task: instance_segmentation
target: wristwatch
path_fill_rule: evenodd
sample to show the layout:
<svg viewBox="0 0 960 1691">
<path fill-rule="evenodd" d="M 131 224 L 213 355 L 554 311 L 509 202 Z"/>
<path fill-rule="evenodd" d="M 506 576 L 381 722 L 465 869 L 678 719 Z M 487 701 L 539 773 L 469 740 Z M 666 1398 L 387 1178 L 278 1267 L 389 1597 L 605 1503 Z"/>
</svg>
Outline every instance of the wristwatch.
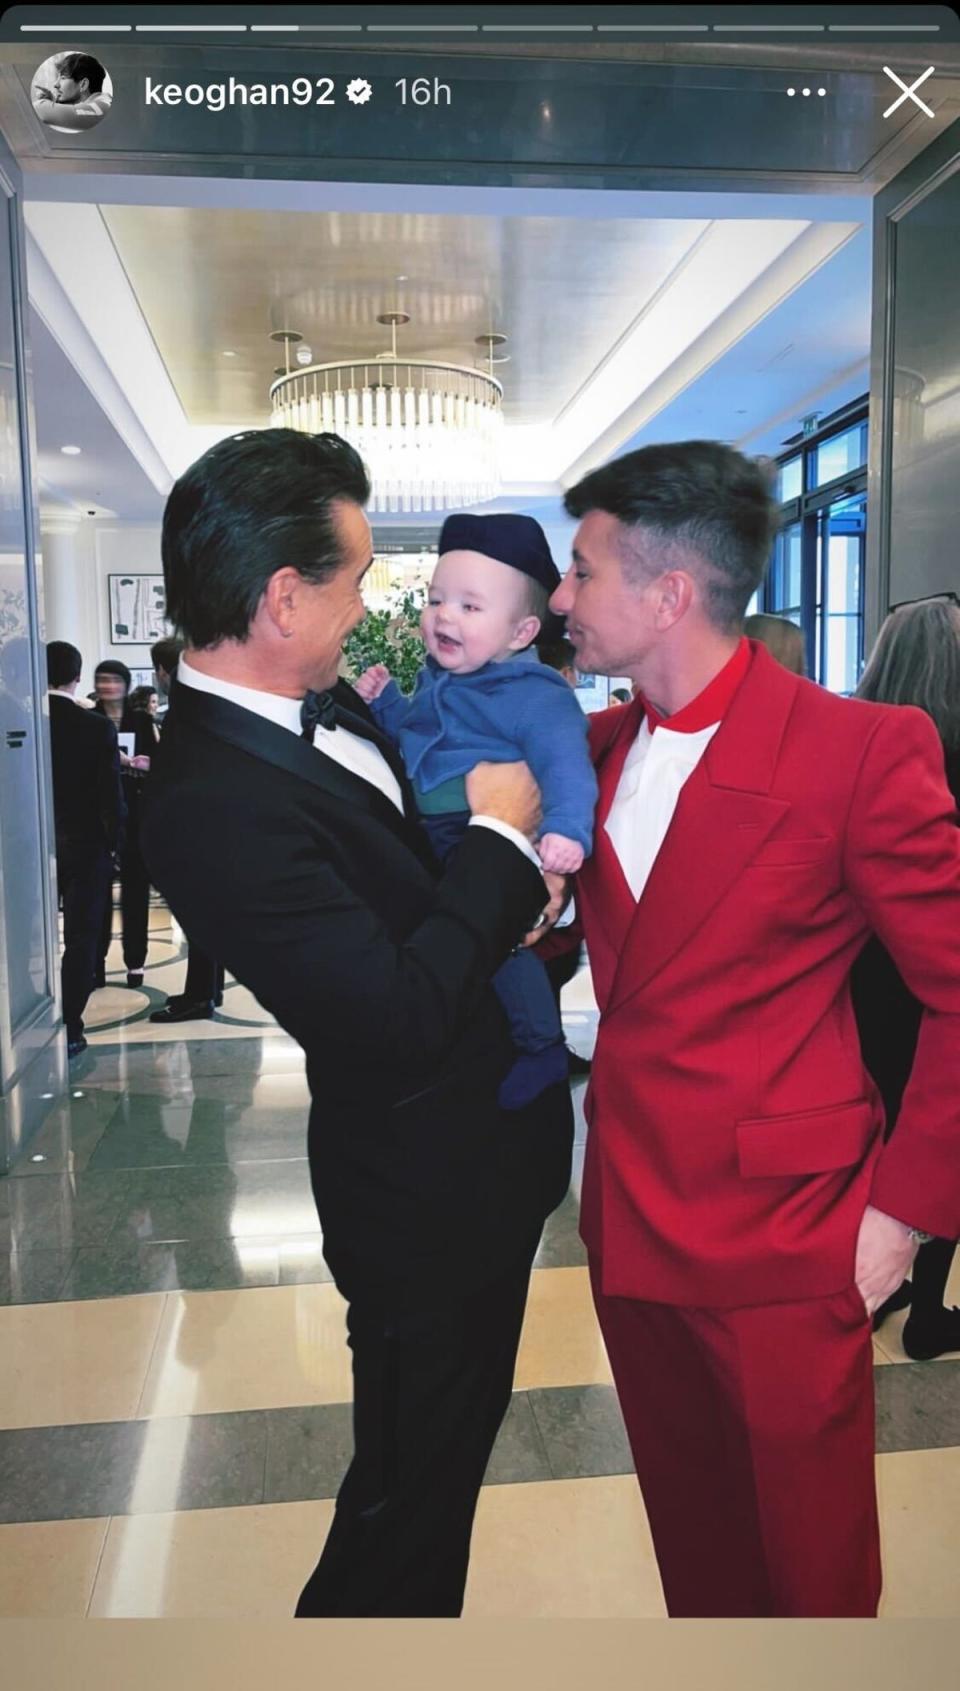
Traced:
<svg viewBox="0 0 960 1691">
<path fill-rule="evenodd" d="M 908 1231 L 908 1236 L 910 1240 L 919 1246 L 931 1242 L 935 1237 L 935 1235 L 917 1228 L 910 1227 Z"/>
</svg>

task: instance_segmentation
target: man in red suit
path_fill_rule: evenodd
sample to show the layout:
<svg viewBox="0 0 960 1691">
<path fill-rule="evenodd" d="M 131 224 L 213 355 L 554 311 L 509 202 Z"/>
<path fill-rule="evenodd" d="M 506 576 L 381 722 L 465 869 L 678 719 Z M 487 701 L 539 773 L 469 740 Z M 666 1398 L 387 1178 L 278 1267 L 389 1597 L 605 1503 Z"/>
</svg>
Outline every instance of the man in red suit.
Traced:
<svg viewBox="0 0 960 1691">
<path fill-rule="evenodd" d="M 600 789 L 594 854 L 577 887 L 601 1016 L 586 1111 L 590 1125 L 581 1210 L 594 1294 L 649 1516 L 669 1612 L 679 1616 L 869 1616 L 877 1611 L 880 1569 L 874 1477 L 871 1311 L 903 1280 L 923 1232 L 953 1238 L 960 1230 L 960 854 L 938 737 L 923 713 L 839 698 L 789 673 L 740 633 L 744 611 L 767 566 L 777 515 L 764 469 L 718 442 L 645 447 L 587 476 L 565 499 L 579 523 L 570 571 L 550 603 L 566 620 L 581 671 L 630 676 L 639 691 L 633 703 L 593 718 L 592 737 Z M 926 1010 L 916 1060 L 895 1135 L 884 1148 L 881 1102 L 862 1062 L 847 982 L 868 934 L 877 933 Z"/>
</svg>

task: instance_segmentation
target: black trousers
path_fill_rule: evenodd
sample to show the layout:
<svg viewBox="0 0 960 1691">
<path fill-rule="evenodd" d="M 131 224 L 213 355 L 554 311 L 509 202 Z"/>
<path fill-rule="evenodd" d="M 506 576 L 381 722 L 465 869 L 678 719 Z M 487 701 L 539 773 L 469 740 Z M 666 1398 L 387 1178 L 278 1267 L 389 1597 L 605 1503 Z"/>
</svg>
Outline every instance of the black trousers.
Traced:
<svg viewBox="0 0 960 1691">
<path fill-rule="evenodd" d="M 143 971 L 147 956 L 150 885 L 149 876 L 141 853 L 139 839 L 139 818 L 135 806 L 130 804 L 125 841 L 120 857 L 120 877 L 123 959 L 127 972 Z M 107 901 L 100 941 L 100 956 L 101 968 L 107 955 L 111 941 L 113 908 L 111 895 Z"/>
<path fill-rule="evenodd" d="M 215 1002 L 222 997 L 224 982 L 224 968 L 188 940 L 188 958 L 186 980 L 182 999 L 189 1004 Z"/>
<path fill-rule="evenodd" d="M 96 844 L 71 844 L 58 841 L 57 860 L 58 886 L 62 904 L 64 948 L 61 965 L 61 982 L 63 1014 L 69 1041 L 79 1040 L 83 1031 L 83 1012 L 94 985 L 104 912 L 110 903 L 111 858 L 104 845 Z"/>
<path fill-rule="evenodd" d="M 353 1352 L 355 1453 L 340 1490 L 333 1522 L 319 1563 L 303 1591 L 296 1609 L 297 1617 L 457 1617 L 462 1609 L 474 1512 L 491 1451 L 508 1406 L 536 1242 L 535 1238 L 498 1278 L 474 1292 L 444 1295 L 442 1287 L 418 1308 L 391 1309 L 389 1299 L 357 1298 L 348 1311 L 349 1342 Z"/>
</svg>

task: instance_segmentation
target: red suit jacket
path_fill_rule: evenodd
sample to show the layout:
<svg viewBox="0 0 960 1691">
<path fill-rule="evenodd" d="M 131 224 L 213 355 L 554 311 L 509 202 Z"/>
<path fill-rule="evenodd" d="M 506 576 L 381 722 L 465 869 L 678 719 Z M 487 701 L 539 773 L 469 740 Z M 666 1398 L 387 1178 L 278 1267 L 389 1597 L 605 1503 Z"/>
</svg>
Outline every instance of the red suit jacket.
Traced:
<svg viewBox="0 0 960 1691">
<path fill-rule="evenodd" d="M 603 1292 L 653 1301 L 720 1308 L 827 1296 L 852 1284 L 858 1226 L 867 1202 L 927 1231 L 952 1238 L 960 1232 L 960 840 L 937 731 L 921 711 L 842 699 L 790 674 L 754 644 L 752 665 L 682 795 L 639 904 L 633 899 L 604 826 L 629 748 L 643 719 L 640 702 L 595 716 L 590 733 L 600 788 L 594 854 L 579 876 L 578 897 L 601 1015 L 586 1113 L 590 1124 L 581 1211 L 584 1240 L 601 1259 Z M 925 1011 L 914 1068 L 894 1135 L 884 1148 L 880 1098 L 863 1065 L 848 986 L 851 965 L 872 931 L 883 941 Z"/>
</svg>

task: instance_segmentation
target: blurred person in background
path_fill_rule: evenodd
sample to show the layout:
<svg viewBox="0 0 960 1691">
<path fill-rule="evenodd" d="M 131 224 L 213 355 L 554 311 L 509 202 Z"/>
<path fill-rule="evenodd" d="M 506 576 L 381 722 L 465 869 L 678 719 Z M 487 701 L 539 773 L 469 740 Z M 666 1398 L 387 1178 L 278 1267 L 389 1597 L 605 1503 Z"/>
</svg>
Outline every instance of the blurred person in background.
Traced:
<svg viewBox="0 0 960 1691">
<path fill-rule="evenodd" d="M 960 608 L 954 598 L 946 595 L 898 607 L 888 616 L 880 632 L 857 691 L 857 697 L 882 703 L 918 707 L 933 721 L 943 745 L 946 779 L 955 800 L 960 800 Z M 879 939 L 872 937 L 853 968 L 852 989 L 864 1059 L 882 1094 L 888 1136 L 894 1129 L 913 1064 L 921 1027 L 922 1007 Z M 933 1238 L 919 1247 L 910 1278 L 881 1305 L 874 1317 L 875 1329 L 897 1308 L 911 1308 L 902 1335 L 903 1348 L 914 1361 L 928 1361 L 948 1351 L 960 1351 L 960 1308 L 944 1306 L 945 1290 L 955 1250 L 955 1240 Z"/>
<path fill-rule="evenodd" d="M 156 718 L 158 707 L 158 694 L 155 688 L 144 685 L 131 690 L 128 701 L 131 711 L 143 711 L 152 718 Z"/>
<path fill-rule="evenodd" d="M 126 832 L 119 861 L 123 955 L 129 988 L 141 988 L 147 952 L 150 883 L 140 847 L 139 815 L 142 789 L 159 737 L 157 727 L 146 711 L 133 709 L 130 700 L 131 675 L 127 666 L 120 660 L 107 659 L 98 664 L 93 676 L 96 694 L 95 712 L 109 720 L 133 751 L 127 751 L 121 739 L 120 761 L 127 814 Z M 101 934 L 97 985 L 105 985 L 106 959 L 112 936 L 113 904 L 109 896 Z"/>
<path fill-rule="evenodd" d="M 47 658 L 58 888 L 63 910 L 62 1004 L 70 1059 L 85 1050 L 83 1012 L 94 983 L 104 913 L 109 901 L 113 855 L 119 844 L 125 812 L 116 729 L 95 712 L 79 708 L 76 694 L 82 667 L 81 653 L 68 642 L 54 641 L 47 645 Z"/>
<path fill-rule="evenodd" d="M 579 679 L 576 667 L 575 652 L 572 643 L 564 637 L 538 643 L 536 649 L 541 662 L 561 674 L 571 687 L 576 689 Z"/>
<path fill-rule="evenodd" d="M 777 661 L 791 673 L 802 677 L 806 675 L 805 646 L 803 633 L 800 627 L 788 618 L 765 613 L 758 613 L 745 618 L 743 626 L 744 635 L 763 644 Z"/>
<path fill-rule="evenodd" d="M 163 1005 L 151 1014 L 150 1021 L 162 1025 L 212 1018 L 216 1009 L 222 1005 L 224 990 L 224 966 L 211 958 L 187 936 L 188 955 L 186 976 L 183 993 L 169 995 Z M 151 659 L 160 692 L 168 699 L 184 644 L 177 637 L 164 637 L 151 647 Z"/>
</svg>

